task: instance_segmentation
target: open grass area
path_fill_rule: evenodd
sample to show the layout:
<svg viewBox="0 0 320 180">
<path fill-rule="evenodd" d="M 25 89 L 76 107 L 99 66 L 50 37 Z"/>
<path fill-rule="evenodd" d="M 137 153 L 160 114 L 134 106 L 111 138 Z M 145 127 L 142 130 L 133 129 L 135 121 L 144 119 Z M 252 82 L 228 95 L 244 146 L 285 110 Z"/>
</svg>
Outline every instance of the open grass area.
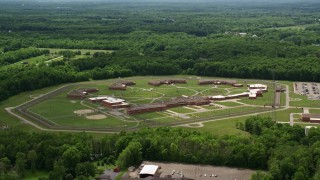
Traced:
<svg viewBox="0 0 320 180">
<path fill-rule="evenodd" d="M 192 116 L 200 118 L 214 117 L 221 116 L 231 116 L 242 112 L 246 112 L 256 110 L 263 109 L 259 107 L 248 107 L 242 106 L 244 107 L 239 107 L 224 109 L 215 110 L 206 112 L 195 113 L 190 116 Z"/>
<path fill-rule="evenodd" d="M 292 108 L 288 109 L 277 111 L 265 113 L 261 114 L 261 116 L 267 116 L 271 117 L 275 120 L 281 122 L 289 122 L 290 120 L 290 113 L 302 113 L 302 110 L 298 108 Z"/>
<path fill-rule="evenodd" d="M 37 90 L 30 92 L 25 92 L 21 93 L 18 95 L 11 97 L 8 99 L 0 102 L 0 118 L 1 116 L 0 122 L 4 123 L 10 126 L 10 127 L 14 127 L 16 126 L 20 128 L 25 127 L 26 127 L 28 130 L 30 126 L 26 124 L 21 124 L 21 121 L 14 117 L 10 115 L 6 112 L 5 108 L 10 107 L 14 107 L 19 105 L 20 104 L 33 99 L 33 98 L 58 88 L 59 87 L 63 85 L 58 85 L 60 86 L 54 86 Z"/>
<path fill-rule="evenodd" d="M 236 128 L 236 123 L 239 122 L 244 122 L 246 118 L 250 117 L 251 116 L 246 116 L 244 117 L 236 118 L 232 118 L 225 120 L 220 120 L 208 122 L 203 123 L 204 126 L 202 127 L 191 127 L 193 128 L 182 127 L 192 130 L 196 130 L 202 132 L 206 132 L 215 135 L 238 135 L 249 136 L 250 134 L 244 131 L 240 130 Z"/>
<path fill-rule="evenodd" d="M 217 104 L 229 107 L 232 107 L 241 106 L 241 104 L 236 102 L 230 101 L 222 101 L 218 102 L 214 102 L 214 104 Z"/>
<path fill-rule="evenodd" d="M 309 109 L 309 112 L 312 114 L 320 114 L 320 109 Z"/>
<path fill-rule="evenodd" d="M 196 111 L 189 109 L 188 109 L 184 107 L 176 107 L 174 108 L 170 108 L 170 110 L 178 113 L 193 113 Z"/>
<path fill-rule="evenodd" d="M 221 109 L 221 107 L 220 106 L 210 105 L 206 105 L 201 107 L 208 110 Z"/>
<path fill-rule="evenodd" d="M 307 96 L 295 94 L 296 93 L 290 93 L 290 97 L 292 100 L 292 98 L 296 100 L 290 101 L 290 106 L 301 107 L 319 108 L 320 108 L 320 100 L 308 100 Z"/>
<path fill-rule="evenodd" d="M 43 63 L 48 60 L 55 58 L 57 56 L 51 55 L 40 55 L 42 56 L 33 57 L 17 62 L 12 64 L 6 65 L 0 67 L 0 71 L 2 69 L 7 69 L 15 67 L 23 67 L 32 65 L 36 65 L 42 63 Z"/>
<path fill-rule="evenodd" d="M 161 112 L 151 112 L 147 113 L 143 113 L 134 115 L 132 116 L 138 119 L 148 119 L 161 118 L 165 117 L 165 114 Z"/>
<path fill-rule="evenodd" d="M 126 122 L 122 121 L 118 118 L 112 116 L 108 114 L 101 114 L 101 112 L 94 112 L 82 115 L 74 113 L 75 111 L 88 109 L 88 107 L 81 105 L 80 101 L 76 101 L 65 98 L 66 99 L 50 99 L 34 106 L 29 109 L 35 113 L 44 117 L 50 121 L 56 123 L 57 125 L 61 125 L 69 127 L 114 127 L 119 128 L 128 127 L 136 125 L 136 122 Z M 87 116 L 96 115 L 98 114 L 105 115 L 105 118 L 97 119 L 88 119 Z"/>
</svg>

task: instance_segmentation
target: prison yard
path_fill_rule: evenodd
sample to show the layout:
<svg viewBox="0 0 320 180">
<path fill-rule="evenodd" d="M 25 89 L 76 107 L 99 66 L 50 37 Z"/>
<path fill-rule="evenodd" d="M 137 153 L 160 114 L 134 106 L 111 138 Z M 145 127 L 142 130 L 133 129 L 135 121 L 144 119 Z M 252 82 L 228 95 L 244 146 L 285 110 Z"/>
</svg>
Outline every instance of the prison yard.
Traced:
<svg viewBox="0 0 320 180">
<path fill-rule="evenodd" d="M 159 76 L 141 77 L 118 78 L 107 80 L 67 84 L 36 95 L 27 95 L 30 99 L 26 102 L 21 102 L 14 107 L 8 106 L 7 111 L 19 118 L 25 119 L 32 124 L 43 128 L 55 130 L 66 130 L 106 132 L 134 131 L 146 127 L 174 126 L 209 132 L 219 135 L 225 134 L 220 129 L 226 128 L 232 130 L 227 133 L 235 134 L 239 133 L 236 126 L 236 121 L 242 122 L 247 117 L 255 115 L 270 117 L 281 123 L 294 123 L 304 126 L 310 124 L 317 126 L 316 122 L 302 121 L 303 114 L 307 113 L 303 111 L 303 106 L 291 106 L 296 103 L 311 105 L 307 114 L 317 112 L 319 104 L 319 100 L 307 98 L 296 98 L 305 96 L 294 91 L 294 82 L 278 82 L 263 80 L 233 79 L 192 76 Z"/>
<path fill-rule="evenodd" d="M 184 77 L 183 83 L 175 82 L 169 82 L 159 85 L 152 85 L 153 78 L 138 77 L 136 78 L 118 79 L 85 83 L 75 84 L 69 86 L 53 96 L 44 99 L 27 108 L 26 112 L 30 113 L 43 120 L 48 122 L 56 128 L 61 127 L 76 128 L 119 129 L 119 131 L 133 128 L 154 126 L 177 125 L 187 123 L 240 115 L 272 110 L 274 96 L 271 89 L 259 95 L 253 99 L 248 91 L 247 84 L 256 82 L 239 80 L 238 84 L 242 83 L 242 87 L 235 87 L 230 84 L 219 85 L 220 79 L 215 83 L 201 85 L 201 77 Z M 171 77 L 158 77 L 161 80 L 166 81 Z M 130 85 L 124 85 L 132 81 Z"/>
</svg>

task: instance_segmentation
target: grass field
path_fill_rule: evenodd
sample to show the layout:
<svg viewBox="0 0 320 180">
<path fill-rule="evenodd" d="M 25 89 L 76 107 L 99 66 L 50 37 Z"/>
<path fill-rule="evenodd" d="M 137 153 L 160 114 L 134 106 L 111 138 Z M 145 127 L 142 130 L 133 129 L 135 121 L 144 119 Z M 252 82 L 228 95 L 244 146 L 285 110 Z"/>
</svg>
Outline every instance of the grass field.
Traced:
<svg viewBox="0 0 320 180">
<path fill-rule="evenodd" d="M 309 109 L 309 112 L 312 114 L 320 114 L 320 109 Z"/>
<path fill-rule="evenodd" d="M 184 107 L 176 107 L 174 108 L 170 108 L 170 110 L 178 113 L 193 113 L 196 111 L 189 109 L 188 109 Z"/>
<path fill-rule="evenodd" d="M 48 60 L 52 59 L 56 57 L 55 55 L 43 55 L 35 57 L 34 57 L 23 60 L 15 63 L 3 66 L 0 67 L 0 69 L 6 69 L 14 67 L 21 67 L 33 65 L 38 65 L 36 64 L 42 63 Z M 22 64 L 24 63 L 29 63 L 27 64 Z"/>
<path fill-rule="evenodd" d="M 52 99 L 45 101 L 30 108 L 31 111 L 46 118 L 47 119 L 59 125 L 70 127 L 124 127 L 128 127 L 136 125 L 136 122 L 126 122 L 122 121 L 118 118 L 113 117 L 109 115 L 106 115 L 106 118 L 96 120 L 92 120 L 88 119 L 83 115 L 78 115 L 73 112 L 79 110 L 88 109 L 88 107 L 81 105 L 79 101 L 70 100 L 65 98 L 66 99 Z M 94 113 L 92 114 L 86 114 L 89 115 L 98 114 Z"/>
<path fill-rule="evenodd" d="M 232 107 L 241 106 L 241 104 L 236 102 L 228 101 L 223 101 L 221 102 L 213 102 L 216 104 L 225 106 Z"/>
</svg>

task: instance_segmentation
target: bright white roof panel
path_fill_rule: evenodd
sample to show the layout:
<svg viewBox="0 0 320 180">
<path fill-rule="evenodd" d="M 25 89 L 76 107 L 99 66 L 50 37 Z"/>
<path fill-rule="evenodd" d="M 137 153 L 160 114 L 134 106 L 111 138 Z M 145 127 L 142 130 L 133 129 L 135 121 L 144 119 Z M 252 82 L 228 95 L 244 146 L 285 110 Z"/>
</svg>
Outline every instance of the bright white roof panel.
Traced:
<svg viewBox="0 0 320 180">
<path fill-rule="evenodd" d="M 145 174 L 154 175 L 158 169 L 160 167 L 156 165 L 144 165 L 144 166 L 140 172 L 139 174 Z"/>
</svg>

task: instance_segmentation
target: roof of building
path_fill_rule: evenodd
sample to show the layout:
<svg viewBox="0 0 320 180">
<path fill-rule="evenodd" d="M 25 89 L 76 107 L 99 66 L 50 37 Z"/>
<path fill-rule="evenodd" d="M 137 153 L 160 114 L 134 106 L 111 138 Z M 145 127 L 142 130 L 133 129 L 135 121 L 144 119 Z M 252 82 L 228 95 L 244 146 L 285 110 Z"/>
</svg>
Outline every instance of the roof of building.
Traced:
<svg viewBox="0 0 320 180">
<path fill-rule="evenodd" d="M 159 167 L 160 166 L 154 165 L 144 165 L 142 169 L 139 174 L 143 174 L 154 175 L 157 171 Z"/>
<path fill-rule="evenodd" d="M 313 114 L 303 113 L 302 116 L 307 118 L 320 119 L 320 114 Z"/>
<path fill-rule="evenodd" d="M 305 129 L 318 128 L 315 126 L 305 126 Z"/>
<path fill-rule="evenodd" d="M 262 90 L 260 89 L 251 89 L 248 91 L 252 94 L 261 93 Z"/>
<path fill-rule="evenodd" d="M 108 96 L 99 96 L 101 97 L 96 97 L 90 98 L 88 99 L 92 101 L 97 100 L 103 100 L 108 99 Z"/>
<path fill-rule="evenodd" d="M 254 88 L 252 87 L 261 88 L 267 88 L 267 85 L 261 84 L 248 84 L 248 86 Z"/>
<path fill-rule="evenodd" d="M 215 96 L 209 96 L 209 98 L 223 99 L 227 97 L 222 95 L 217 95 Z"/>
<path fill-rule="evenodd" d="M 117 103 L 125 102 L 125 100 L 124 99 L 120 99 L 111 97 L 106 98 L 108 99 L 103 100 L 103 102 L 110 103 L 110 104 Z"/>
</svg>

